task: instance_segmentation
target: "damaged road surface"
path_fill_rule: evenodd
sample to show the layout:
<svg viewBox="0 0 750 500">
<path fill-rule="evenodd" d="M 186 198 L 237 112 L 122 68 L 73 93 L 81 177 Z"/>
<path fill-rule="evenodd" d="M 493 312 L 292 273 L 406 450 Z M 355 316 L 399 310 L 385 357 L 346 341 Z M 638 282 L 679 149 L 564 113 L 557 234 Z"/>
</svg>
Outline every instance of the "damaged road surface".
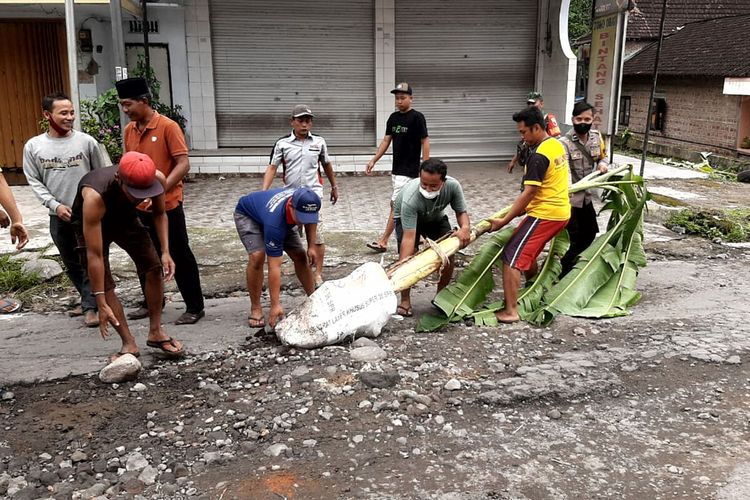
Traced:
<svg viewBox="0 0 750 500">
<path fill-rule="evenodd" d="M 244 302 L 214 307 L 213 320 L 202 323 L 199 336 L 228 338 L 219 349 L 206 340 L 195 356 L 176 363 L 144 357 L 144 369 L 137 381 L 105 386 L 92 374 L 6 388 L 0 411 L 0 494 L 12 499 L 51 498 L 376 498 L 380 499 L 453 498 L 563 499 L 568 498 L 747 498 L 750 490 L 749 400 L 750 320 L 747 306 L 750 278 L 747 250 L 729 249 L 696 239 L 649 244 L 649 264 L 638 281 L 643 298 L 630 317 L 596 321 L 559 317 L 549 329 L 520 324 L 489 329 L 455 324 L 436 334 L 414 334 L 415 318 L 389 322 L 380 338 L 308 351 L 284 346 L 271 336 L 244 338 L 248 330 L 226 330 L 226 324 L 242 316 Z M 435 283 L 429 282 L 415 288 L 415 310 L 428 311 Z M 4 343 L 13 342 L 3 325 Z M 43 320 L 29 314 L 27 322 Z"/>
<path fill-rule="evenodd" d="M 491 328 L 452 324 L 436 333 L 415 334 L 418 317 L 431 311 L 435 276 L 415 285 L 412 295 L 415 318 L 389 320 L 379 337 L 311 350 L 283 346 L 274 336 L 258 336 L 245 325 L 250 301 L 242 290 L 246 259 L 229 217 L 215 204 L 217 199 L 234 201 L 259 183 L 258 179 L 219 180 L 211 177 L 190 185 L 187 194 L 189 224 L 208 299 L 205 318 L 195 325 L 177 327 L 171 324 L 181 313 L 179 295 L 170 290 L 164 318 L 166 331 L 186 344 L 190 356 L 179 362 L 163 360 L 144 345 L 147 321 L 131 323 L 141 349 L 143 368 L 136 380 L 116 385 L 101 384 L 97 373 L 120 344 L 114 338 L 107 342 L 60 311 L 61 296 L 48 298 L 55 306 L 0 319 L 0 460 L 0 498 L 295 499 L 721 499 L 750 499 L 750 249 L 718 245 L 696 238 L 683 238 L 655 224 L 665 214 L 649 209 L 645 240 L 649 264 L 639 274 L 638 289 L 644 296 L 627 317 L 595 321 L 558 316 L 548 329 L 521 324 Z M 342 278 L 365 262 L 378 262 L 381 255 L 365 254 L 364 246 L 381 228 L 389 209 L 390 178 L 341 178 L 341 198 L 331 211 L 332 230 L 327 233 L 326 279 Z M 499 200 L 516 196 L 519 176 L 502 177 L 497 192 L 486 190 L 487 179 L 499 176 L 497 164 L 456 171 L 468 195 L 473 221 L 491 212 Z M 747 205 L 747 190 L 738 185 L 709 185 L 700 203 Z M 284 266 L 282 301 L 287 314 L 305 300 L 290 266 Z M 115 267 L 125 302 L 132 305 L 139 295 L 136 277 L 116 260 Z M 652 184 L 693 192 L 692 181 L 656 180 Z M 42 209 L 34 235 L 47 233 L 48 216 Z M 25 214 L 38 204 L 30 195 Z M 378 199 L 363 207 L 361 199 Z M 460 265 L 471 258 L 459 255 Z"/>
</svg>

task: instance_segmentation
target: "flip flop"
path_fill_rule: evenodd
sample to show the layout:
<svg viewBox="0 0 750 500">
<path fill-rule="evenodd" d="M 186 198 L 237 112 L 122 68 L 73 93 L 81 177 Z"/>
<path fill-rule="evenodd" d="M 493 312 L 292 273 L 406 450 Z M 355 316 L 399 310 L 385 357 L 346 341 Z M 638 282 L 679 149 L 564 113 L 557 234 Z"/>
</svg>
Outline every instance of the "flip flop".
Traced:
<svg viewBox="0 0 750 500">
<path fill-rule="evenodd" d="M 166 343 L 173 346 L 173 347 L 177 347 L 173 338 L 171 337 L 167 339 L 160 341 L 154 341 L 148 340 L 146 343 L 147 346 L 153 348 L 158 349 L 168 357 L 177 358 L 181 357 L 185 354 L 184 345 L 181 350 L 177 351 L 171 351 L 165 348 Z"/>
<path fill-rule="evenodd" d="M 383 253 L 387 251 L 387 247 L 380 245 L 377 241 L 373 241 L 373 242 L 367 244 L 366 246 L 371 249 L 378 253 Z"/>
<path fill-rule="evenodd" d="M 14 299 L 8 298 L 0 299 L 0 314 L 8 314 L 16 312 L 21 308 L 22 304 Z"/>
<path fill-rule="evenodd" d="M 413 311 L 411 307 L 407 308 L 400 305 L 397 308 L 397 314 L 398 314 L 404 317 L 412 317 L 413 315 Z"/>
<path fill-rule="evenodd" d="M 265 320 L 263 316 L 257 317 L 248 316 L 248 326 L 251 328 L 264 328 L 265 326 Z M 251 322 L 255 322 L 252 325 Z"/>
</svg>

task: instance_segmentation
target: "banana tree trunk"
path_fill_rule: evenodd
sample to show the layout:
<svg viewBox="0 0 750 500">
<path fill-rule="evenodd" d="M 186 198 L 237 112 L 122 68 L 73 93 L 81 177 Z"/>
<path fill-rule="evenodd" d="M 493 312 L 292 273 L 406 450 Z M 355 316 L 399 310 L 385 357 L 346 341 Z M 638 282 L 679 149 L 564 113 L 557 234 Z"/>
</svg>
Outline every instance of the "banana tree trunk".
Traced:
<svg viewBox="0 0 750 500">
<path fill-rule="evenodd" d="M 386 269 L 386 274 L 389 278 L 395 292 L 407 289 L 428 276 L 440 268 L 442 264 L 442 257 L 430 247 L 423 250 L 404 261 L 395 263 Z M 601 174 L 596 170 L 570 187 L 569 192 L 573 193 L 587 189 L 591 180 L 603 181 L 630 168 L 629 166 L 623 166 L 614 169 L 605 174 Z M 471 231 L 470 244 L 490 230 L 491 226 L 489 219 L 498 219 L 504 217 L 512 207 L 508 206 L 484 219 L 474 226 Z M 460 240 L 455 236 L 451 236 L 435 243 L 445 256 L 450 257 L 460 250 Z"/>
<path fill-rule="evenodd" d="M 408 259 L 394 264 L 385 270 L 395 292 L 405 290 L 431 274 L 440 268 L 442 264 L 442 257 L 430 247 L 412 256 Z M 491 224 L 488 219 L 496 219 L 504 217 L 509 212 L 509 206 L 481 221 L 471 229 L 469 245 L 491 229 Z M 445 256 L 452 256 L 461 249 L 459 237 L 451 236 L 435 243 Z"/>
</svg>

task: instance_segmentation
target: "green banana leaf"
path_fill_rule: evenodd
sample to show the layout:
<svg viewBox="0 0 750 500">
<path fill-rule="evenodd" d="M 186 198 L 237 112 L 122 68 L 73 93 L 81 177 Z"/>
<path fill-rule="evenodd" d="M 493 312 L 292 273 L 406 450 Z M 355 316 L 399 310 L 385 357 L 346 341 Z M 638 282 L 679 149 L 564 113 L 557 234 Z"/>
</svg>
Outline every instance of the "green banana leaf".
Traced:
<svg viewBox="0 0 750 500">
<path fill-rule="evenodd" d="M 443 311 L 444 315 L 427 314 L 422 316 L 416 328 L 416 332 L 427 332 L 436 330 L 452 321 L 457 321 L 473 313 L 475 309 L 485 301 L 487 296 L 495 287 L 492 269 L 497 264 L 503 248 L 512 234 L 514 227 L 507 227 L 489 237 L 489 241 L 482 246 L 469 265 L 460 274 L 455 281 L 439 292 L 433 300 L 433 304 Z"/>
<path fill-rule="evenodd" d="M 642 241 L 642 223 L 644 206 L 649 197 L 646 191 L 630 186 L 622 186 L 620 205 L 623 209 L 628 208 L 624 214 L 614 209 L 610 222 L 610 229 L 595 240 L 590 247 L 581 254 L 575 268 L 552 288 L 545 297 L 543 307 L 532 323 L 542 325 L 549 324 L 556 315 L 561 313 L 572 316 L 597 318 L 621 316 L 629 313 L 628 308 L 640 299 L 640 294 L 635 290 L 638 268 L 646 266 L 646 259 Z"/>
<path fill-rule="evenodd" d="M 518 298 L 518 307 L 519 315 L 522 319 L 533 323 L 540 311 L 540 307 L 545 293 L 553 286 L 562 269 L 561 260 L 567 251 L 570 243 L 568 231 L 564 230 L 551 241 L 548 253 L 535 279 L 527 283 L 521 291 Z M 495 312 L 504 308 L 504 301 L 497 301 L 487 306 L 487 308 L 472 314 L 475 325 L 480 326 L 495 326 L 499 324 L 496 319 Z"/>
<path fill-rule="evenodd" d="M 567 231 L 562 232 L 551 241 L 547 256 L 536 279 L 526 284 L 519 295 L 519 314 L 523 320 L 536 325 L 547 325 L 559 314 L 592 318 L 613 317 L 629 314 L 628 309 L 641 298 L 635 288 L 639 268 L 647 265 L 643 244 L 643 213 L 646 202 L 650 197 L 644 186 L 643 178 L 634 174 L 630 171 L 607 180 L 604 189 L 602 211 L 611 211 L 606 232 L 598 237 L 580 256 L 575 268 L 558 282 L 561 267 L 560 260 L 570 246 Z M 433 302 L 445 315 L 428 314 L 421 317 L 416 330 L 420 332 L 434 331 L 450 323 L 471 317 L 476 325 L 497 326 L 495 312 L 503 308 L 503 301 L 496 301 L 477 311 L 495 286 L 491 268 L 500 264 L 499 257 L 512 232 L 512 228 L 506 228 L 493 236 L 456 280 L 438 294 Z"/>
</svg>

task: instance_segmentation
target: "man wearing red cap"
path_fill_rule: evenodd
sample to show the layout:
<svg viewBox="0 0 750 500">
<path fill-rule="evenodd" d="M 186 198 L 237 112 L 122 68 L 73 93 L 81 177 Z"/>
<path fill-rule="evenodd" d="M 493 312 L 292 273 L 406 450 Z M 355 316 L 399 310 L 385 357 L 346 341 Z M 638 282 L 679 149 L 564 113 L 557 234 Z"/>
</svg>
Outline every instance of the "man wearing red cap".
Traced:
<svg viewBox="0 0 750 500">
<path fill-rule="evenodd" d="M 139 349 L 128 327 L 122 306 L 116 294 L 109 263 L 109 247 L 113 242 L 126 251 L 133 261 L 139 275 L 144 278 L 150 324 L 147 345 L 159 349 L 172 358 L 185 354 L 182 344 L 167 335 L 161 325 L 161 315 L 163 295 L 163 281 L 173 278 L 175 266 L 170 254 L 164 196 L 166 179 L 157 169 L 148 155 L 129 151 L 122 158 L 119 165 L 93 170 L 81 179 L 72 209 L 72 218 L 79 242 L 79 247 L 85 250 L 82 256 L 87 265 L 93 295 L 97 303 L 102 338 L 108 337 L 108 324 L 112 324 L 122 340 L 122 349 L 111 357 L 112 361 L 127 352 L 139 357 Z M 160 259 L 147 231 L 138 218 L 135 207 L 146 199 L 151 199 L 151 209 L 161 251 Z"/>
<path fill-rule="evenodd" d="M 165 206 L 168 223 L 168 237 L 172 254 L 176 265 L 175 281 L 185 303 L 186 311 L 176 320 L 176 324 L 194 324 L 204 316 L 204 304 L 197 262 L 190 247 L 183 208 L 183 179 L 189 171 L 188 149 L 182 131 L 177 123 L 154 110 L 151 104 L 151 95 L 146 80 L 142 78 L 132 78 L 115 82 L 123 111 L 131 120 L 124 130 L 124 150 L 147 154 L 165 177 Z M 142 223 L 148 228 L 152 240 L 158 251 L 159 244 L 152 212 L 147 202 L 138 207 L 138 215 Z M 144 302 L 141 307 L 127 316 L 131 319 L 140 319 L 149 315 L 148 307 Z M 145 284 L 142 280 L 141 285 L 145 292 Z"/>
</svg>

